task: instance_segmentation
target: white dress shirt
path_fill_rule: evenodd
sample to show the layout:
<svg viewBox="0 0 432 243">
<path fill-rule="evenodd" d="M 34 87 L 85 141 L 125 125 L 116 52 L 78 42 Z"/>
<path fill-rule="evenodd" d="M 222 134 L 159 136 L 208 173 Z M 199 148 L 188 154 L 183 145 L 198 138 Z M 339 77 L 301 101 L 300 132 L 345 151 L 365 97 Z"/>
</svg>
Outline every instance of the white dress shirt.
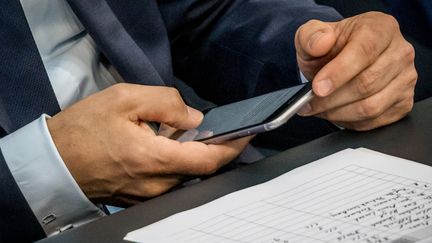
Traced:
<svg viewBox="0 0 432 243">
<path fill-rule="evenodd" d="M 7 164 L 14 178 L 36 217 L 47 235 L 51 235 L 73 226 L 77 226 L 105 215 L 101 210 L 88 200 L 75 181 L 62 160 L 49 133 L 46 122 L 47 117 L 44 116 L 0 140 L 0 145 Z M 115 83 L 114 79 L 99 60 L 99 53 L 93 40 L 87 33 L 65 0 L 20 0 L 41 57 L 61 109 L 65 108 L 74 103 Z"/>
</svg>

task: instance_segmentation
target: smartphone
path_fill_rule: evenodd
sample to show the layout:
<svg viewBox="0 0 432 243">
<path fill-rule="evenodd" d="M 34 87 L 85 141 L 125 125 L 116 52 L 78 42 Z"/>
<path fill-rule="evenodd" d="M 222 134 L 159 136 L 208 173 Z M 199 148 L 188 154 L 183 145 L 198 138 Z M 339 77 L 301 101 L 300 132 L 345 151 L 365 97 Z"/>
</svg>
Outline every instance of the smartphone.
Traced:
<svg viewBox="0 0 432 243">
<path fill-rule="evenodd" d="M 182 141 L 192 141 L 190 140 L 200 141 L 209 144 L 218 144 L 226 141 L 269 131 L 276 129 L 285 123 L 301 109 L 313 97 L 313 93 L 311 83 L 280 90 L 252 98 L 226 105 L 217 107 L 212 109 L 205 114 L 202 124 L 195 129 L 188 130 L 178 137 L 177 140 Z"/>
</svg>

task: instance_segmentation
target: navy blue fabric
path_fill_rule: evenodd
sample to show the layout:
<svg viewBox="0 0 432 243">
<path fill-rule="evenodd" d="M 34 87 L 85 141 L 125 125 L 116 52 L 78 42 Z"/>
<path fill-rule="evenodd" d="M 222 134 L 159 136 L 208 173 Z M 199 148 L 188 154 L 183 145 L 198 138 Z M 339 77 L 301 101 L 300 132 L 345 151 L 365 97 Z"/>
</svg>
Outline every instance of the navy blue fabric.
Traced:
<svg viewBox="0 0 432 243">
<path fill-rule="evenodd" d="M 160 9 L 170 37 L 175 75 L 193 87 L 201 97 L 212 101 L 218 104 L 223 104 L 298 84 L 299 83 L 294 42 L 294 36 L 297 29 L 300 25 L 311 19 L 320 19 L 326 21 L 336 21 L 341 19 L 340 15 L 331 8 L 316 5 L 312 0 L 211 0 L 204 1 L 187 0 L 159 0 Z"/>
<path fill-rule="evenodd" d="M 14 0 L 10 1 L 0 1 L 0 126 L 8 133 L 12 132 L 34 120 L 43 113 L 54 115 L 59 111 L 59 107 L 55 95 L 53 91 L 29 28 L 19 1 Z"/>
<path fill-rule="evenodd" d="M 0 1 L 0 128 L 0 136 L 12 132 L 29 123 L 44 113 L 53 115 L 59 111 L 59 107 L 36 47 L 19 1 Z M 0 242 L 31 242 L 37 239 L 43 238 L 45 234 L 33 214 L 28 204 L 19 189 L 4 160 L 3 156 L 0 150 L 0 189 L 1 193 L 0 204 Z"/>
<path fill-rule="evenodd" d="M 45 238 L 45 234 L 33 214 L 30 208 L 15 182 L 15 181 L 7 166 L 0 149 L 0 189 L 1 193 L 0 202 L 0 242 L 32 242 L 37 239 Z"/>
<path fill-rule="evenodd" d="M 382 0 L 389 13 L 393 15 L 397 18 L 401 25 L 403 31 L 412 36 L 422 41 L 427 45 L 432 46 L 429 37 L 424 40 L 426 35 L 428 37 L 426 33 L 430 33 L 432 30 L 432 1 L 428 0 Z"/>
<path fill-rule="evenodd" d="M 293 40 L 297 27 L 309 19 L 336 20 L 341 18 L 333 9 L 316 6 L 312 0 L 163 0 L 122 1 L 107 0 L 68 0 L 79 18 L 92 36 L 103 53 L 128 82 L 150 85 L 174 85 L 184 91 L 185 98 L 202 105 L 209 104 L 195 96 L 193 90 L 179 79 L 185 80 L 207 98 L 223 103 L 280 88 L 294 85 L 298 83 Z M 43 112 L 53 115 L 59 111 L 58 105 L 38 53 L 18 0 L 0 1 L 0 126 L 8 133 L 12 132 L 33 120 Z M 7 196 L 0 199 L 1 210 L 0 227 L 0 241 L 13 242 L 36 240 L 44 235 L 15 183 L 0 153 L 0 190 Z"/>
<path fill-rule="evenodd" d="M 428 0 L 382 0 L 388 8 L 391 13 L 396 16 L 399 20 L 404 22 L 406 21 L 415 22 L 419 24 L 427 24 L 431 29 L 432 25 L 432 1 Z"/>
</svg>

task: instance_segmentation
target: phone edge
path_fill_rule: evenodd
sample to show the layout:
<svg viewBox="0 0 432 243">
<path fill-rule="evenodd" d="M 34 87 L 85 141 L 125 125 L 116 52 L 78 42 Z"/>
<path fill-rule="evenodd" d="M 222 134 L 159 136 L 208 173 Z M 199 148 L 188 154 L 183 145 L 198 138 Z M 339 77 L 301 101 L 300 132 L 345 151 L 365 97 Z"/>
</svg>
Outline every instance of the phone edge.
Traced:
<svg viewBox="0 0 432 243">
<path fill-rule="evenodd" d="M 266 131 L 270 131 L 275 129 L 279 127 L 284 124 L 291 118 L 307 103 L 314 97 L 314 94 L 312 90 L 309 90 L 305 95 L 300 98 L 281 115 L 277 118 L 268 123 L 264 124 Z"/>
</svg>

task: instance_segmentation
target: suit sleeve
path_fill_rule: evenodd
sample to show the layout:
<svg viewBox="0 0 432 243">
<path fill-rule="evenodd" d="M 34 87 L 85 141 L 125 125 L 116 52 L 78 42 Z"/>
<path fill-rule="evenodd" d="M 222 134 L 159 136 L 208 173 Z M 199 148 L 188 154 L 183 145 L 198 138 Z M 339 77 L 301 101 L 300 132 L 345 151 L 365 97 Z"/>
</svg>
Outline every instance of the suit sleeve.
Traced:
<svg viewBox="0 0 432 243">
<path fill-rule="evenodd" d="M 325 21 L 336 21 L 342 18 L 333 8 L 318 5 L 312 0 L 213 0 L 206 1 L 186 0 L 181 1 L 171 0 L 160 0 L 159 6 L 171 40 L 172 55 L 175 74 L 195 89 L 202 97 L 219 104 L 227 103 L 268 92 L 274 90 L 300 84 L 294 44 L 295 33 L 299 26 L 311 19 L 319 19 Z"/>
<path fill-rule="evenodd" d="M 37 239 L 45 237 L 44 232 L 33 214 L 31 209 L 25 199 L 14 179 L 7 165 L 0 148 L 0 189 L 2 198 L 0 201 L 0 242 L 32 242 Z M 22 234 L 25 230 L 26 234 Z"/>
</svg>

